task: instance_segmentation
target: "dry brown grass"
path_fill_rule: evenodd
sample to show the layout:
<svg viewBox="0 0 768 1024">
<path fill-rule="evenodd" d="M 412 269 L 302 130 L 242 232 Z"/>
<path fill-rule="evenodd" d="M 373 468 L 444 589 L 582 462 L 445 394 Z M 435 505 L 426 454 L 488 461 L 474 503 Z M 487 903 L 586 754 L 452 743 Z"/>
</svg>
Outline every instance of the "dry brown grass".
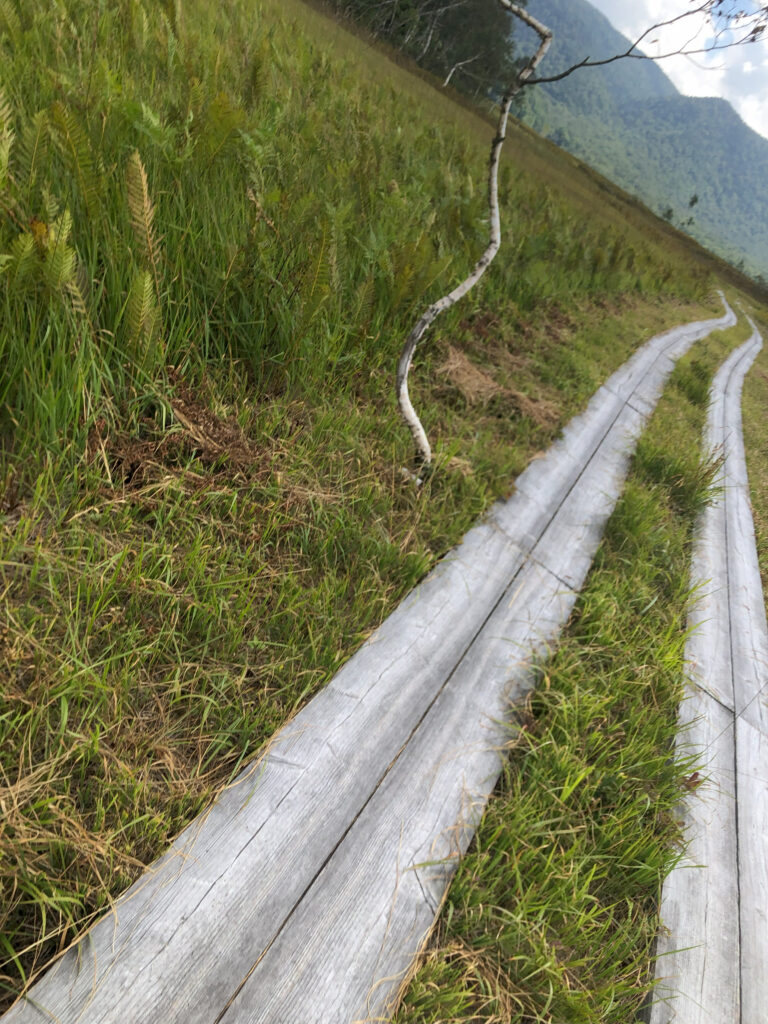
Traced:
<svg viewBox="0 0 768 1024">
<path fill-rule="evenodd" d="M 477 366 L 464 352 L 449 344 L 447 360 L 438 368 L 438 373 L 444 376 L 460 393 L 469 406 L 487 406 L 492 399 L 501 397 L 509 401 L 522 416 L 527 416 L 538 426 L 549 429 L 560 421 L 560 412 L 554 403 L 541 399 L 533 398 L 519 390 L 503 386 L 491 374 Z"/>
</svg>

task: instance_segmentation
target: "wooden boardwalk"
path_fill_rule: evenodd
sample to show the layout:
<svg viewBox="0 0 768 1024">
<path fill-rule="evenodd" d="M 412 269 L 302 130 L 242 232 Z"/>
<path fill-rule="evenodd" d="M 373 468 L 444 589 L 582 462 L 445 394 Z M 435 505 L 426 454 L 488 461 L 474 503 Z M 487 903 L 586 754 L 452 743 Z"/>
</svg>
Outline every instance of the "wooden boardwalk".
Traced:
<svg viewBox="0 0 768 1024">
<path fill-rule="evenodd" d="M 555 640 L 575 601 L 625 477 L 629 457 L 672 367 L 695 340 L 736 322 L 730 308 L 722 318 L 672 330 L 649 341 L 603 386 L 555 445 L 520 476 L 512 499 L 496 506 L 411 594 L 329 684 L 274 739 L 267 753 L 247 769 L 86 935 L 2 1019 L 7 1024 L 53 1021 L 134 1024 L 211 1024 L 255 1021 L 276 1024 L 336 1024 L 385 1019 L 407 970 L 427 936 L 459 855 L 465 849 L 500 770 L 510 704 L 531 688 L 531 660 Z"/>
<path fill-rule="evenodd" d="M 707 767 L 700 772 L 705 781 L 692 792 L 682 812 L 689 843 L 685 858 L 665 882 L 661 912 L 666 931 L 659 937 L 657 972 L 659 983 L 650 1024 L 768 1024 L 768 655 L 768 637 L 762 586 L 758 565 L 741 428 L 741 394 L 744 377 L 763 344 L 756 328 L 751 338 L 731 355 L 717 374 L 712 388 L 706 443 L 709 452 L 723 455 L 722 493 L 706 511 L 694 551 L 692 579 L 701 596 L 692 611 L 686 655 L 690 665 L 691 692 L 680 708 L 679 753 L 694 757 Z"/>
</svg>

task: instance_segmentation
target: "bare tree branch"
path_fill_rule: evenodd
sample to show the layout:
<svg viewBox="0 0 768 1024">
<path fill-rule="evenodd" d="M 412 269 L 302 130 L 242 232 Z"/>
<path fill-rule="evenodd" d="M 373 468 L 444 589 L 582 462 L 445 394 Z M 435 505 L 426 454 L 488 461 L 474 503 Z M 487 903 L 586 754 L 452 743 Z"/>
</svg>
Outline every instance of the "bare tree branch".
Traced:
<svg viewBox="0 0 768 1024">
<path fill-rule="evenodd" d="M 605 66 L 624 59 L 661 60 L 678 55 L 695 56 L 746 45 L 759 39 L 768 24 L 768 8 L 762 8 L 741 18 L 741 10 L 722 14 L 727 23 L 715 33 L 713 44 L 690 49 L 690 43 L 665 53 L 653 55 L 641 52 L 637 49 L 647 37 L 653 33 L 692 17 L 700 16 L 716 18 L 725 5 L 721 0 L 707 0 L 698 6 L 669 19 L 655 23 L 647 29 L 624 51 L 606 58 L 594 60 L 589 56 L 553 76 L 530 78 L 523 84 L 527 86 L 559 82 L 581 68 Z M 747 23 L 739 26 L 741 31 L 737 38 L 724 40 L 734 20 Z"/>
<path fill-rule="evenodd" d="M 463 68 L 477 60 L 482 54 L 475 54 L 474 56 L 465 60 L 455 63 L 451 68 L 443 83 L 443 87 L 447 87 L 453 75 L 458 69 Z"/>
</svg>

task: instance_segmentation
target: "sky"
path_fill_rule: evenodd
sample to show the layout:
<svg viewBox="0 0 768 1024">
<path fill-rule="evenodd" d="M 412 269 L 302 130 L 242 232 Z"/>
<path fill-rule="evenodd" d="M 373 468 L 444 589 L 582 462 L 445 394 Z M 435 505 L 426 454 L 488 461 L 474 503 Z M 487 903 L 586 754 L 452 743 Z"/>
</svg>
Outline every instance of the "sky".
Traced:
<svg viewBox="0 0 768 1024">
<path fill-rule="evenodd" d="M 768 31 L 765 40 L 704 55 L 674 57 L 660 61 L 659 65 L 682 93 L 691 96 L 718 96 L 727 99 L 751 128 L 768 138 Z M 617 30 L 633 40 L 649 27 L 663 20 L 667 20 L 691 7 L 689 0 L 589 0 L 593 5 L 605 15 Z M 666 53 L 680 48 L 697 49 L 712 36 L 711 28 L 707 29 L 701 19 L 691 16 L 675 25 L 653 33 L 641 48 L 648 54 Z"/>
</svg>

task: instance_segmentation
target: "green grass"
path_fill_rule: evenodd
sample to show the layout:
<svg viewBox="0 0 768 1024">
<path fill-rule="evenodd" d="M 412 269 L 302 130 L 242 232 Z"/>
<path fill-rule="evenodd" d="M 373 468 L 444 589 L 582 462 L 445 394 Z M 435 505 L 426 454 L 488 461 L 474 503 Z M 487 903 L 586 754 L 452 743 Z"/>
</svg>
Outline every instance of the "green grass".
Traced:
<svg viewBox="0 0 768 1024">
<path fill-rule="evenodd" d="M 199 379 L 203 367 L 233 362 L 256 390 L 339 386 L 373 370 L 389 369 L 417 306 L 464 274 L 482 247 L 484 232 L 483 148 L 488 126 L 459 108 L 457 125 L 434 119 L 446 101 L 395 89 L 408 77 L 393 65 L 381 82 L 358 77 L 360 61 L 334 59 L 288 15 L 277 16 L 272 5 L 194 3 L 151 7 L 129 0 L 107 7 L 77 0 L 39 12 L 32 0 L 20 0 L 19 30 L 3 35 L 2 118 L 8 168 L 1 183 L 4 334 L 0 350 L 5 370 L 0 415 L 6 446 L 57 449 L 67 435 L 78 443 L 99 407 L 121 416 L 120 400 L 135 394 L 134 423 L 143 397 L 155 394 L 170 364 Z M 655 239 L 618 225 L 610 213 L 568 205 L 543 182 L 505 162 L 501 180 L 508 242 L 506 257 L 474 300 L 482 306 L 526 309 L 589 295 L 632 292 L 699 298 L 706 294 L 709 272 Z"/>
<path fill-rule="evenodd" d="M 411 448 L 391 397 L 395 358 L 416 311 L 466 272 L 482 246 L 487 123 L 298 2 L 158 2 L 0 2 L 0 596 L 2 600 L 0 731 L 0 986 L 3 1005 L 125 887 L 296 708 L 322 685 L 405 594 L 641 341 L 660 329 L 720 309 L 711 292 L 713 261 L 679 242 L 618 193 L 595 192 L 593 178 L 520 129 L 502 173 L 506 248 L 471 299 L 442 322 L 420 355 L 412 383 L 436 450 L 438 471 L 420 495 L 402 484 L 398 471 Z"/>
<path fill-rule="evenodd" d="M 396 1024 L 439 1022 L 624 1024 L 634 1019 L 647 997 L 661 883 L 678 855 L 679 833 L 673 811 L 695 766 L 669 758 L 675 732 L 677 702 L 682 693 L 692 526 L 710 496 L 713 466 L 699 462 L 700 438 L 707 409 L 707 382 L 728 351 L 748 334 L 743 325 L 698 344 L 676 368 L 645 435 L 640 440 L 626 489 L 614 512 L 585 587 L 558 650 L 540 670 L 537 690 L 520 716 L 500 784 L 449 891 L 430 949 L 404 996 Z"/>
</svg>

